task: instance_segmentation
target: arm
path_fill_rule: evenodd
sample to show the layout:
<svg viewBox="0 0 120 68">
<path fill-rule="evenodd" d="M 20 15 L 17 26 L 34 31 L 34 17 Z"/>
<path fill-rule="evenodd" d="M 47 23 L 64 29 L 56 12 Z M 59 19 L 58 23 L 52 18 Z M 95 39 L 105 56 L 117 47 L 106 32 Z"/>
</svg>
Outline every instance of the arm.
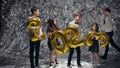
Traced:
<svg viewBox="0 0 120 68">
<path fill-rule="evenodd" d="M 32 26 L 28 29 L 34 29 L 32 30 L 37 29 L 41 28 L 38 26 L 34 27 L 36 26 Z"/>
<path fill-rule="evenodd" d="M 94 38 L 94 36 L 95 32 L 93 30 L 91 34 L 89 37 L 89 39 L 93 40 Z"/>
</svg>

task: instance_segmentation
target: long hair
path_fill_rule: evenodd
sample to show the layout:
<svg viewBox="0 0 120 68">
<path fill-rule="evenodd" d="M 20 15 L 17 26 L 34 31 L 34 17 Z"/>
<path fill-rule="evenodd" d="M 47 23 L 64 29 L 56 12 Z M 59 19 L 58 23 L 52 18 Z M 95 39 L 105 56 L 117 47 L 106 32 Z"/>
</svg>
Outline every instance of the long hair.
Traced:
<svg viewBox="0 0 120 68">
<path fill-rule="evenodd" d="M 48 19 L 47 24 L 48 22 L 48 26 L 47 29 L 48 27 L 47 31 L 49 31 L 53 32 L 53 31 L 58 29 L 57 25 L 54 24 L 54 19 Z"/>
<path fill-rule="evenodd" d="M 91 30 L 94 30 L 92 28 L 95 24 L 96 26 L 96 31 L 99 31 L 99 28 L 97 23 L 93 23 L 91 26 Z"/>
</svg>

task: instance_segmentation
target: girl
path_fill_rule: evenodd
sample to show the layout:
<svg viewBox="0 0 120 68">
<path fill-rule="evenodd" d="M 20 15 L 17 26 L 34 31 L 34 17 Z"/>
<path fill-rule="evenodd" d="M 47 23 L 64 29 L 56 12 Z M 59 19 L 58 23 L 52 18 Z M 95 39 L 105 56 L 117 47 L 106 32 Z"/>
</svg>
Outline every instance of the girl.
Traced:
<svg viewBox="0 0 120 68">
<path fill-rule="evenodd" d="M 55 61 L 57 65 L 58 63 L 57 61 L 58 57 L 57 53 L 55 53 L 52 47 L 50 40 L 50 36 L 54 30 L 57 30 L 58 28 L 56 24 L 57 24 L 55 19 L 48 19 L 47 23 L 48 23 L 47 33 L 48 39 L 48 45 L 50 52 L 50 64 L 48 65 L 52 66 L 52 57 L 54 52 L 55 54 Z"/>
<path fill-rule="evenodd" d="M 88 50 L 92 53 L 90 54 L 91 62 L 92 64 L 93 62 L 94 53 L 96 56 L 97 63 L 99 66 L 99 44 L 98 40 L 95 39 L 95 32 L 98 32 L 98 28 L 99 30 L 97 23 L 93 23 L 91 27 L 91 33 L 92 31 L 90 38 L 92 41 L 93 39 L 93 43 L 91 47 L 90 45 Z"/>
</svg>

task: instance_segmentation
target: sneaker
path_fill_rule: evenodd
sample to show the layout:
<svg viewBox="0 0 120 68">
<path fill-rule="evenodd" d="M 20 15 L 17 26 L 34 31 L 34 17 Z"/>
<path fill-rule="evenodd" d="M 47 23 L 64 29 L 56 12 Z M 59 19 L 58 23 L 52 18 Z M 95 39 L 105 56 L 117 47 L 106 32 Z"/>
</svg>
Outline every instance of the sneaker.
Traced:
<svg viewBox="0 0 120 68">
<path fill-rule="evenodd" d="M 49 66 L 52 66 L 52 64 L 49 64 Z"/>
<path fill-rule="evenodd" d="M 55 63 L 58 64 L 58 62 Z"/>
<path fill-rule="evenodd" d="M 120 48 L 119 50 L 116 51 L 120 52 Z"/>
<path fill-rule="evenodd" d="M 92 64 L 93 64 L 93 61 L 89 62 Z"/>
<path fill-rule="evenodd" d="M 78 65 L 78 68 L 82 68 L 82 66 L 80 65 Z"/>
</svg>

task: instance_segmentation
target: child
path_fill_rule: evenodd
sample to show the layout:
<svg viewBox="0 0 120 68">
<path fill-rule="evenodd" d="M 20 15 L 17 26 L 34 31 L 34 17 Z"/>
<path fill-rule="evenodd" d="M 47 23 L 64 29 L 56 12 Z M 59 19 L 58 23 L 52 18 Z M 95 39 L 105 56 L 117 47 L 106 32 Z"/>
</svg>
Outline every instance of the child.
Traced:
<svg viewBox="0 0 120 68">
<path fill-rule="evenodd" d="M 110 15 L 111 11 L 110 8 L 104 8 L 103 13 L 103 23 L 101 25 L 101 29 L 107 33 L 109 37 L 109 42 L 105 48 L 105 52 L 103 56 L 100 57 L 101 59 L 106 60 L 108 55 L 109 48 L 109 44 L 111 44 L 111 46 L 115 48 L 118 52 L 120 52 L 120 48 L 119 45 L 117 45 L 114 41 L 113 37 L 114 33 L 112 21 L 111 17 L 111 13 Z"/>
<path fill-rule="evenodd" d="M 80 55 L 81 53 L 80 46 L 75 48 L 70 48 L 70 50 L 68 58 L 68 65 L 67 63 L 68 68 L 72 68 L 71 65 L 72 56 L 74 52 L 74 49 L 76 49 L 77 53 L 77 63 L 78 67 L 81 67 L 80 60 Z M 68 24 L 71 25 L 76 26 L 78 29 L 79 31 L 80 29 L 79 21 L 81 17 L 81 14 L 78 12 L 77 11 L 74 15 L 74 20 Z M 79 32 L 79 38 L 80 36 L 80 30 Z"/>
<path fill-rule="evenodd" d="M 39 8 L 34 6 L 34 7 L 31 8 L 31 10 L 32 16 L 28 19 L 27 24 L 27 29 L 28 27 L 30 34 L 29 35 L 30 39 L 29 37 L 30 41 L 30 53 L 29 51 L 30 56 L 30 60 L 31 68 L 39 67 L 39 57 L 40 43 L 40 38 L 41 38 L 40 34 L 41 30 L 40 32 L 41 26 L 41 22 L 39 18 L 38 17 L 40 13 L 39 10 Z M 35 63 L 34 60 L 34 49 L 36 53 L 35 54 Z"/>
<path fill-rule="evenodd" d="M 88 50 L 92 53 L 90 55 L 91 61 L 92 64 L 93 62 L 93 58 L 95 53 L 98 64 L 99 66 L 99 45 L 98 40 L 95 39 L 95 32 L 98 32 L 98 27 L 97 23 L 93 23 L 91 27 L 91 33 L 92 31 L 90 38 L 92 41 L 93 39 L 93 43 L 91 46 L 90 45 Z"/>
<path fill-rule="evenodd" d="M 50 19 L 47 21 L 48 25 L 47 31 L 48 39 L 48 45 L 50 52 L 50 62 L 49 66 L 52 66 L 52 58 L 54 51 L 51 44 L 50 39 L 50 37 L 53 31 L 58 29 L 57 24 L 55 19 Z M 55 60 L 56 64 L 58 64 L 57 60 L 58 56 L 56 52 L 55 53 Z"/>
</svg>

